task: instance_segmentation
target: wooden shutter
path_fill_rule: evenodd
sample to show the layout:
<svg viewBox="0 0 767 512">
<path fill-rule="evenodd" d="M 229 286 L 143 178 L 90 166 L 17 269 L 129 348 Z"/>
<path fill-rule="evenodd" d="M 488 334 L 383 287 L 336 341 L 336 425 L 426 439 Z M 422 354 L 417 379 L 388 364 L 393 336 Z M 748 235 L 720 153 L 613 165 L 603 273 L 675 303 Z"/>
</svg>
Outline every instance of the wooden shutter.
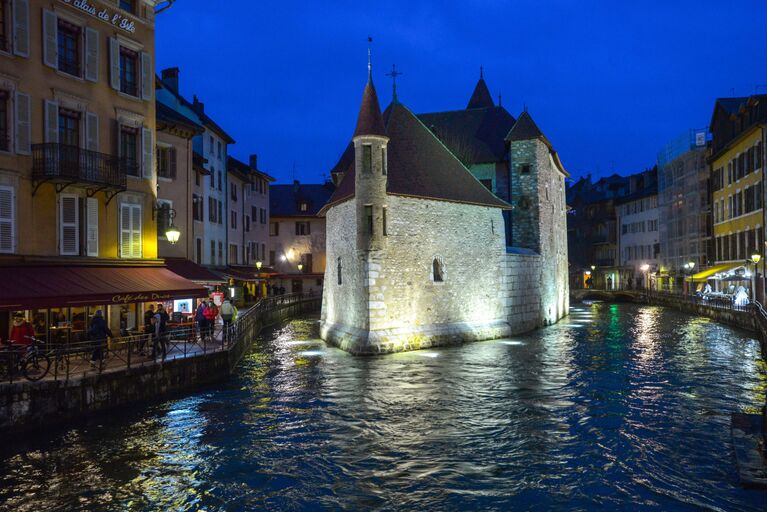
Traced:
<svg viewBox="0 0 767 512">
<path fill-rule="evenodd" d="M 142 210 L 140 205 L 131 205 L 131 253 L 133 258 L 142 258 Z"/>
<path fill-rule="evenodd" d="M 43 12 L 43 60 L 44 64 L 55 69 L 59 68 L 58 67 L 58 22 L 56 14 L 54 12 L 44 9 Z"/>
<path fill-rule="evenodd" d="M 152 99 L 152 88 L 154 77 L 151 56 L 148 52 L 141 52 L 140 56 L 141 76 L 141 95 L 142 99 L 147 101 Z"/>
<path fill-rule="evenodd" d="M 177 178 L 177 151 L 175 147 L 171 147 L 169 150 L 169 177 L 173 179 Z"/>
<path fill-rule="evenodd" d="M 85 30 L 85 70 L 84 75 L 85 79 L 93 82 L 97 82 L 99 78 L 99 32 L 93 28 L 87 27 Z"/>
<path fill-rule="evenodd" d="M 45 100 L 45 142 L 50 143 L 55 143 L 59 142 L 58 138 L 59 134 L 58 121 L 58 104 L 54 101 Z"/>
<path fill-rule="evenodd" d="M 31 154 L 31 99 L 29 95 L 24 93 L 16 92 L 15 97 L 15 121 L 16 153 L 27 155 Z"/>
<path fill-rule="evenodd" d="M 8 186 L 0 186 L 0 253 L 15 253 L 15 192 L 13 188 Z"/>
<path fill-rule="evenodd" d="M 29 3 L 28 0 L 13 0 L 13 51 L 16 56 L 29 57 L 30 35 Z"/>
<path fill-rule="evenodd" d="M 86 112 L 86 148 L 91 151 L 99 151 L 99 139 L 98 116 L 96 113 Z"/>
<path fill-rule="evenodd" d="M 110 86 L 114 89 L 120 91 L 120 46 L 117 38 L 109 37 L 109 48 L 110 80 Z"/>
<path fill-rule="evenodd" d="M 60 255 L 79 255 L 78 241 L 79 237 L 79 219 L 78 196 L 69 194 L 61 194 L 59 197 L 60 213 L 59 222 L 60 231 L 59 235 L 60 239 Z"/>
<path fill-rule="evenodd" d="M 141 141 L 142 147 L 142 173 L 144 178 L 151 179 L 153 175 L 153 157 L 154 153 L 152 131 L 147 128 L 142 128 L 142 137 Z"/>
<path fill-rule="evenodd" d="M 87 256 L 97 257 L 99 253 L 98 222 L 98 200 L 93 197 L 86 199 L 86 222 L 87 230 L 86 234 Z"/>
<path fill-rule="evenodd" d="M 131 205 L 127 204 L 120 204 L 120 258 L 127 258 L 131 257 Z"/>
</svg>

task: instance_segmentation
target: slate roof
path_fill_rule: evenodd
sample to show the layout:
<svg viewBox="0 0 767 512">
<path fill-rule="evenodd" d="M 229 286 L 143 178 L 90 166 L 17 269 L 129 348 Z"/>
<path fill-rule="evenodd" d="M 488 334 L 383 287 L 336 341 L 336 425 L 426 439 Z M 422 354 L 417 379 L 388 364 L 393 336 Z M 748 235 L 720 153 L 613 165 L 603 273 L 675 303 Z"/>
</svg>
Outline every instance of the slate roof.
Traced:
<svg viewBox="0 0 767 512">
<path fill-rule="evenodd" d="M 504 138 L 515 123 L 515 119 L 504 107 L 489 107 L 464 110 L 419 114 L 418 118 L 467 166 L 482 163 L 500 162 L 506 159 L 506 144 Z"/>
<path fill-rule="evenodd" d="M 264 172 L 253 168 L 249 165 L 227 154 L 227 172 L 235 172 L 240 174 L 242 178 L 249 179 L 250 174 L 254 174 L 259 175 L 268 181 L 272 182 L 276 179 Z"/>
<path fill-rule="evenodd" d="M 448 201 L 508 209 L 510 205 L 498 198 L 484 187 L 439 139 L 406 107 L 398 102 L 393 102 L 383 114 L 386 135 L 390 138 L 388 145 L 387 176 L 387 194 Z M 347 147 L 334 171 L 345 167 L 343 179 L 331 198 L 328 206 L 351 198 L 354 194 L 355 178 L 353 151 Z"/>
<path fill-rule="evenodd" d="M 377 95 L 371 79 L 369 79 L 364 90 L 355 131 L 353 136 L 368 135 L 385 135 L 384 125 Z"/>
<path fill-rule="evenodd" d="M 511 141 L 531 140 L 536 138 L 543 137 L 543 134 L 527 111 L 524 111 L 511 129 L 506 137 L 506 140 Z"/>
<path fill-rule="evenodd" d="M 205 128 L 198 123 L 172 108 L 159 101 L 156 101 L 156 116 L 157 120 L 170 124 L 182 126 L 197 134 L 203 133 Z"/>
<path fill-rule="evenodd" d="M 483 78 L 480 78 L 476 85 L 468 104 L 466 108 L 468 109 L 485 108 L 491 108 L 495 106 L 492 97 L 486 84 Z"/>
<path fill-rule="evenodd" d="M 296 181 L 292 184 L 286 184 L 270 185 L 269 189 L 270 195 L 270 217 L 312 217 L 317 216 L 319 211 L 327 204 L 335 188 L 332 183 L 318 184 L 302 184 Z M 305 201 L 308 205 L 308 209 L 304 212 L 300 211 L 299 204 Z"/>
</svg>

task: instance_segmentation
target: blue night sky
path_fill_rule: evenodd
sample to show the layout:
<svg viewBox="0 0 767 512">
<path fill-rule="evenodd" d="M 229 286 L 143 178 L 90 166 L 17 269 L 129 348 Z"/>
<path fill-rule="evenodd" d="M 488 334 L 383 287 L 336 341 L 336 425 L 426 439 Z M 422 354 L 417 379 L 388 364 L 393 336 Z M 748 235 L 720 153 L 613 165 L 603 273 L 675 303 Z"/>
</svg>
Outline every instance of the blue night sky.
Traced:
<svg viewBox="0 0 767 512">
<path fill-rule="evenodd" d="M 190 101 L 194 93 L 206 104 L 206 110 L 237 142 L 229 152 L 244 161 L 251 152 L 259 154 L 259 167 L 283 182 L 296 179 L 319 182 L 336 162 L 352 134 L 366 76 L 367 35 L 373 36 L 374 79 L 383 109 L 391 100 L 391 81 L 385 74 L 394 62 L 404 74 L 398 81 L 399 100 L 416 113 L 465 108 L 482 64 L 492 95 L 502 94 L 503 104 L 516 118 L 525 105 L 560 154 L 564 164 L 573 176 L 637 172 L 653 165 L 659 148 L 688 129 L 708 126 L 715 97 L 767 93 L 767 3 L 760 1 L 725 2 L 717 1 L 630 2 L 532 1 L 499 2 L 466 0 L 458 2 L 277 2 L 234 0 L 180 0 L 157 19 L 157 69 L 179 66 L 181 91 Z"/>
</svg>

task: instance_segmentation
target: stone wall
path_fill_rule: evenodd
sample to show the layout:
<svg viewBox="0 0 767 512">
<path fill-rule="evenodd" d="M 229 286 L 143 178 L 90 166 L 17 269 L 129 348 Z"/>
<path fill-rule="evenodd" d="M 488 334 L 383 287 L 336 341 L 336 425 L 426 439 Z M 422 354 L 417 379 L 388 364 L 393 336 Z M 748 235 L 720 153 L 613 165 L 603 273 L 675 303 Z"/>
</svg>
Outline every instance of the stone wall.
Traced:
<svg viewBox="0 0 767 512">
<path fill-rule="evenodd" d="M 502 336 L 508 334 L 505 312 L 506 299 L 503 285 L 505 261 L 504 226 L 501 209 L 425 199 L 387 195 L 388 231 L 380 249 L 353 254 L 355 198 L 328 210 L 328 259 L 342 257 L 343 285 L 337 286 L 337 277 L 329 265 L 324 295 L 322 332 L 324 339 L 354 353 L 377 353 L 398 351 Z M 436 257 L 443 265 L 444 282 L 435 282 L 432 277 L 432 264 Z"/>
</svg>

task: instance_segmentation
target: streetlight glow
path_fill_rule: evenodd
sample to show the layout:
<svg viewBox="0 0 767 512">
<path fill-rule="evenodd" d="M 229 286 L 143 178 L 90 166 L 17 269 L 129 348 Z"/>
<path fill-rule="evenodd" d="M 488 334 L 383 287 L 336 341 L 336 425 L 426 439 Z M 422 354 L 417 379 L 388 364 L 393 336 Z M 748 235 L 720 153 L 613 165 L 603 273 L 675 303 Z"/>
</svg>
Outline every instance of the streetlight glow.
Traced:
<svg viewBox="0 0 767 512">
<path fill-rule="evenodd" d="M 761 255 L 757 253 L 755 253 L 751 255 L 751 259 L 755 265 L 758 264 L 761 259 Z"/>
<path fill-rule="evenodd" d="M 640 268 L 643 272 L 646 272 L 650 269 L 649 264 L 643 264 Z"/>
</svg>

